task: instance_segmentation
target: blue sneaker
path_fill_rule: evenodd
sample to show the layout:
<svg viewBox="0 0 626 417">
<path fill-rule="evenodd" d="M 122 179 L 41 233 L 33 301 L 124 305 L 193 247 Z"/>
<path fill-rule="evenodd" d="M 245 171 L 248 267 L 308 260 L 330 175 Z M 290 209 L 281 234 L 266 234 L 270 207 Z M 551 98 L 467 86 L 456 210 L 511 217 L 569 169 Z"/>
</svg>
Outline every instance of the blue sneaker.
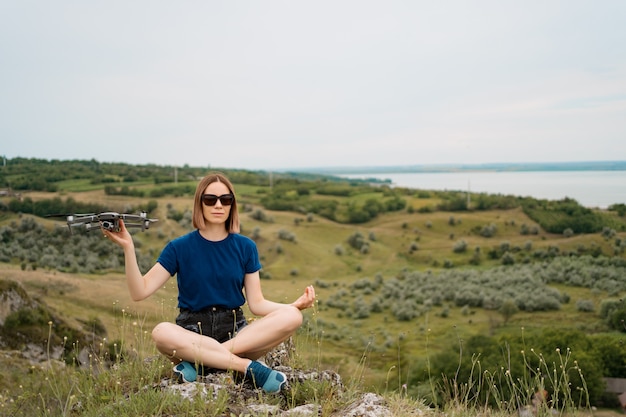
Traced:
<svg viewBox="0 0 626 417">
<path fill-rule="evenodd" d="M 257 361 L 252 361 L 246 370 L 246 377 L 252 381 L 257 388 L 261 387 L 265 391 L 269 393 L 276 393 L 280 391 L 287 381 L 286 375 L 281 372 L 273 370 Z"/>
<path fill-rule="evenodd" d="M 197 372 L 194 364 L 186 361 L 183 361 L 174 366 L 173 371 L 178 377 L 178 378 L 184 382 L 192 382 L 196 381 L 197 376 Z"/>
</svg>

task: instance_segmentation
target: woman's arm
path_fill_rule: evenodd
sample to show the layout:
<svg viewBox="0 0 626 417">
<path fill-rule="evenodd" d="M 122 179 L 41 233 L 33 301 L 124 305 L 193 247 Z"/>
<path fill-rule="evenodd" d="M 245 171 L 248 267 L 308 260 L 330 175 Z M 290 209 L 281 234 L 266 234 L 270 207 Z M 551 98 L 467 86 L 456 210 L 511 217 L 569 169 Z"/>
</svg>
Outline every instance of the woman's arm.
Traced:
<svg viewBox="0 0 626 417">
<path fill-rule="evenodd" d="M 103 229 L 103 234 L 112 241 L 123 248 L 125 261 L 125 271 L 129 292 L 133 301 L 140 301 L 150 296 L 166 282 L 170 278 L 170 274 L 163 266 L 158 263 L 153 266 L 145 275 L 142 275 L 138 265 L 134 244 L 132 237 L 126 228 L 122 220 L 120 220 L 120 232 L 114 232 Z"/>
<path fill-rule="evenodd" d="M 264 298 L 261 287 L 259 271 L 250 274 L 246 274 L 244 281 L 244 285 L 247 302 L 250 310 L 254 315 L 264 316 L 276 310 L 284 307 L 288 305 L 271 301 Z M 293 306 L 301 310 L 311 307 L 315 301 L 315 291 L 313 286 L 307 286 L 303 294 L 295 301 L 289 305 Z"/>
</svg>

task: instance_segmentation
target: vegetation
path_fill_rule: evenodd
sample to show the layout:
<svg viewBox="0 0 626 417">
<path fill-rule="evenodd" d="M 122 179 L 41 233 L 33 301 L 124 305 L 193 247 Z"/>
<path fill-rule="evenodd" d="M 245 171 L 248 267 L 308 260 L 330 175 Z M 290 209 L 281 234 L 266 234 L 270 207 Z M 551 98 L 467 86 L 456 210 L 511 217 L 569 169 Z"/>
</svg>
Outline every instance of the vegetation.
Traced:
<svg viewBox="0 0 626 417">
<path fill-rule="evenodd" d="M 49 230 L 39 223 L 32 217 L 23 217 L 20 222 L 14 221 L 0 227 L 0 262 L 20 264 L 22 268 L 53 270 L 76 273 L 102 273 L 112 270 L 119 270 L 124 264 L 123 254 L 111 250 L 110 242 L 103 240 L 99 233 L 75 232 L 71 236 L 66 228 Z M 153 263 L 154 253 L 147 253 L 139 252 L 138 261 L 143 270 L 147 270 Z"/>
<path fill-rule="evenodd" d="M 604 211 L 585 209 L 572 200 L 547 201 L 509 196 L 414 190 L 329 177 L 223 170 L 235 182 L 242 221 L 242 232 L 256 240 L 263 263 L 262 277 L 267 295 L 279 301 L 292 301 L 306 284 L 313 283 L 319 293 L 317 310 L 307 316 L 301 333 L 297 335 L 300 365 L 337 369 L 345 378 L 356 381 L 349 389 L 382 391 L 400 409 L 423 403 L 452 415 L 457 407 L 512 412 L 528 404 L 535 390 L 547 389 L 558 412 L 597 406 L 615 407 L 615 398 L 605 395 L 602 377 L 624 377 L 626 366 L 625 329 L 626 309 L 621 300 L 626 290 L 626 221 L 621 204 Z M 153 346 L 133 329 L 120 328 L 119 308 L 133 312 L 143 335 L 158 321 L 171 320 L 175 314 L 175 284 L 170 282 L 156 297 L 136 305 L 129 300 L 122 275 L 123 255 L 97 233 L 69 233 L 62 220 L 45 216 L 62 213 L 146 210 L 160 222 L 152 229 L 134 234 L 141 267 L 147 271 L 166 241 L 191 229 L 191 200 L 196 182 L 209 168 L 142 166 L 81 161 L 54 161 L 15 159 L 0 169 L 0 182 L 8 192 L 0 201 L 0 267 L 2 274 L 21 281 L 25 287 L 65 317 L 99 317 L 89 322 L 121 340 L 134 352 L 113 369 L 95 373 L 67 366 L 62 373 L 71 377 L 60 380 L 58 371 L 33 370 L 0 378 L 1 403 L 16 415 L 27 409 L 34 415 L 72 415 L 80 401 L 84 416 L 103 406 L 113 414 L 134 415 L 121 399 L 132 397 L 137 414 L 155 414 L 146 404 L 158 404 L 161 415 L 200 414 L 200 404 L 178 404 L 167 395 L 146 389 L 171 372 L 162 358 L 145 364 L 154 354 Z M 51 317 L 21 312 L 13 315 L 3 329 L 12 334 L 23 325 L 37 330 L 41 341 Z M 298 393 L 304 402 L 323 403 L 336 410 L 340 401 L 317 388 Z M 218 399 L 214 415 L 225 412 Z M 62 335 L 47 339 L 62 345 Z M 117 349 L 107 346 L 107 356 Z"/>
</svg>

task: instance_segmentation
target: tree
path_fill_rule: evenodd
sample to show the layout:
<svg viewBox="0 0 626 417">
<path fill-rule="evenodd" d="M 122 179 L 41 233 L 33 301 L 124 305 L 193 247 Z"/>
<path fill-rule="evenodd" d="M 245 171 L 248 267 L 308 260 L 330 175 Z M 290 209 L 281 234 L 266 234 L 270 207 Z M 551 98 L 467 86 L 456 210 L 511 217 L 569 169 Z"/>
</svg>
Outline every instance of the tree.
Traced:
<svg viewBox="0 0 626 417">
<path fill-rule="evenodd" d="M 508 299 L 503 301 L 498 311 L 502 316 L 506 325 L 512 316 L 516 314 L 519 310 L 515 301 L 511 299 Z"/>
</svg>

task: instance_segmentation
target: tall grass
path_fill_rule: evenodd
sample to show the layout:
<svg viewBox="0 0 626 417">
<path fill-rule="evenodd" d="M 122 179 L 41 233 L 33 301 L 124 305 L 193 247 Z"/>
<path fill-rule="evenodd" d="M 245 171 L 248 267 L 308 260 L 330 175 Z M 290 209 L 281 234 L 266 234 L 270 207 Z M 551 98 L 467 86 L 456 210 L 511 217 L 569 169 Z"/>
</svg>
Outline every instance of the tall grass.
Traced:
<svg viewBox="0 0 626 417">
<path fill-rule="evenodd" d="M 559 348 L 555 349 L 557 361 L 549 362 L 541 352 L 537 352 L 532 348 L 519 352 L 523 365 L 523 370 L 520 376 L 513 373 L 511 364 L 514 354 L 508 347 L 504 352 L 505 365 L 496 370 L 483 369 L 480 359 L 480 355 L 472 354 L 470 371 L 467 380 L 458 380 L 460 364 L 456 374 L 450 376 L 444 375 L 432 390 L 433 398 L 438 399 L 442 409 L 447 414 L 483 413 L 493 412 L 509 415 L 515 414 L 526 415 L 572 415 L 591 412 L 588 392 L 582 369 L 576 361 L 572 359 L 572 353 L 569 348 L 563 353 Z M 573 381 L 571 377 L 572 370 L 581 380 Z"/>
<path fill-rule="evenodd" d="M 121 338 L 113 343 L 103 342 L 93 348 L 88 363 L 69 365 L 53 360 L 51 354 L 53 347 L 48 343 L 48 360 L 45 366 L 29 368 L 16 389 L 9 395 L 0 395 L 0 416 L 182 416 L 236 417 L 254 414 L 236 411 L 227 390 L 218 390 L 210 394 L 202 384 L 195 384 L 195 389 L 186 397 L 171 389 L 163 389 L 173 375 L 171 362 L 157 353 L 144 326 L 145 318 L 140 319 L 123 310 L 116 321 Z M 557 361 L 549 363 L 540 352 L 531 348 L 518 353 L 523 357 L 523 373 L 515 377 L 507 365 L 496 371 L 483 369 L 479 355 L 472 356 L 470 373 L 466 380 L 459 380 L 459 372 L 437 380 L 429 375 L 429 395 L 421 398 L 411 397 L 402 376 L 410 373 L 400 368 L 402 353 L 398 352 L 398 363 L 389 368 L 382 393 L 387 408 L 395 417 L 421 416 L 428 408 L 432 414 L 441 416 L 516 415 L 524 411 L 530 415 L 574 415 L 590 408 L 582 370 L 572 358 L 569 349 L 564 352 L 557 351 Z M 256 402 L 277 405 L 286 410 L 305 404 L 314 404 L 323 416 L 335 416 L 363 394 L 362 381 L 368 365 L 369 345 L 364 348 L 357 366 L 344 379 L 344 385 L 338 386 L 327 380 L 319 379 L 293 383 L 281 398 L 259 392 Z M 323 331 L 317 331 L 317 308 L 295 338 L 296 353 L 302 345 L 315 346 L 317 353 L 308 358 L 292 355 L 289 366 L 305 369 L 308 364 L 319 370 L 326 341 Z M 551 393 L 549 399 L 532 402 L 533 394 L 545 390 Z M 582 385 L 574 388 L 570 377 L 572 369 L 579 375 Z M 397 372 L 397 389 L 390 389 L 390 381 Z M 48 340 L 53 340 L 53 325 L 49 323 Z M 76 359 L 82 347 L 73 342 Z M 459 367 L 463 356 L 470 353 L 459 350 Z M 509 363 L 514 352 L 507 351 L 505 355 Z M 257 415 L 268 416 L 270 411 L 260 411 Z M 72 343 L 64 338 L 62 344 Z"/>
</svg>

